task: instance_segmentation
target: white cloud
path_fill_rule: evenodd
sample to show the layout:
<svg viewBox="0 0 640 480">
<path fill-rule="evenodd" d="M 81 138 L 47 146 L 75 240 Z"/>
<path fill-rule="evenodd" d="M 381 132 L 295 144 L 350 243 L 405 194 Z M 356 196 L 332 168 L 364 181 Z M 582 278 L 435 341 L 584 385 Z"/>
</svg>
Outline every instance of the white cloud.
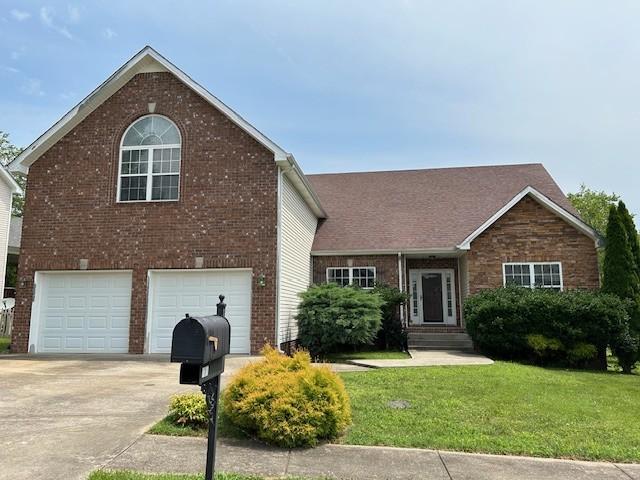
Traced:
<svg viewBox="0 0 640 480">
<path fill-rule="evenodd" d="M 40 80 L 32 78 L 26 80 L 26 82 L 22 85 L 20 89 L 24 94 L 32 96 L 44 96 L 44 92 L 42 89 L 42 84 Z"/>
<path fill-rule="evenodd" d="M 12 9 L 10 12 L 13 18 L 19 21 L 23 21 L 26 20 L 32 16 L 29 12 L 16 9 Z"/>
<path fill-rule="evenodd" d="M 14 67 L 6 66 L 0 66 L 0 71 L 2 71 L 14 74 L 20 72 L 20 70 Z"/>
<path fill-rule="evenodd" d="M 110 28 L 108 27 L 104 29 L 102 33 L 104 38 L 108 40 L 110 40 L 116 36 L 117 36 L 117 33 L 113 30 Z"/>
<path fill-rule="evenodd" d="M 73 39 L 72 35 L 66 27 L 58 25 L 54 20 L 55 14 L 53 10 L 47 7 L 41 7 L 40 12 L 40 19 L 43 24 L 47 27 L 52 29 L 68 39 Z"/>
</svg>

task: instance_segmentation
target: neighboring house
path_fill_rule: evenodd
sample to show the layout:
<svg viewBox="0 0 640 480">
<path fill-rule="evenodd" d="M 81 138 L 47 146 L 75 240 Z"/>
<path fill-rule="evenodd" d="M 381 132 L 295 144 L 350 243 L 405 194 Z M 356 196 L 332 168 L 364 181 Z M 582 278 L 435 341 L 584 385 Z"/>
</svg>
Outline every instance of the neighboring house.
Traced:
<svg viewBox="0 0 640 480">
<path fill-rule="evenodd" d="M 551 288 L 597 288 L 596 233 L 581 221 L 542 165 L 534 165 L 305 176 L 291 156 L 151 48 L 147 46 L 31 145 L 10 166 L 29 175 L 21 244 L 16 312 L 12 342 L 14 351 L 82 353 L 99 352 L 168 353 L 173 325 L 186 314 L 213 314 L 218 294 L 224 294 L 232 330 L 232 353 L 257 353 L 266 342 L 283 347 L 297 338 L 295 318 L 300 293 L 312 282 L 355 283 L 367 289 L 383 281 L 412 293 L 412 301 L 402 317 L 415 329 L 431 332 L 464 331 L 461 304 L 467 294 L 511 281 L 526 285 L 542 283 Z"/>
<path fill-rule="evenodd" d="M 5 297 L 15 297 L 15 279 L 17 279 L 17 271 L 20 248 L 22 225 L 22 217 L 12 216 L 10 220 L 6 266 L 6 272 L 5 277 L 8 281 L 4 286 Z M 14 277 L 14 281 L 12 282 L 10 277 Z M 11 269 L 12 274 L 9 273 Z"/>
<path fill-rule="evenodd" d="M 13 195 L 22 192 L 20 187 L 9 172 L 4 167 L 0 165 L 0 260 L 0 292 L 4 292 L 5 284 L 5 278 L 9 249 L 8 247 L 10 234 L 10 229 Z"/>
</svg>

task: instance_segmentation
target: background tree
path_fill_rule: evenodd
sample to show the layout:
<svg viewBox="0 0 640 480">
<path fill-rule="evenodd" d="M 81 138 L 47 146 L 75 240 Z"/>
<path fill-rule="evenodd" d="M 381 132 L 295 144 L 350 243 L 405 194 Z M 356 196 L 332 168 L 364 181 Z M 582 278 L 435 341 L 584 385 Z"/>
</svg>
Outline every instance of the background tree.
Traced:
<svg viewBox="0 0 640 480">
<path fill-rule="evenodd" d="M 603 271 L 603 280 L 602 289 L 604 292 L 613 294 L 623 299 L 636 299 L 639 288 L 639 280 L 635 270 L 635 264 L 629 243 L 626 229 L 616 206 L 612 205 L 609 210 L 609 214 L 606 235 L 607 241 L 605 247 Z"/>
<path fill-rule="evenodd" d="M 583 183 L 577 193 L 569 193 L 567 197 L 585 222 L 592 226 L 596 231 L 604 237 L 606 234 L 607 225 L 610 207 L 618 202 L 619 196 L 614 193 L 610 194 L 603 191 L 595 191 L 588 188 Z"/>
<path fill-rule="evenodd" d="M 0 162 L 5 166 L 17 156 L 21 153 L 22 149 L 12 144 L 9 138 L 9 134 L 0 130 Z M 24 195 L 15 194 L 13 200 L 12 215 L 21 217 L 23 213 L 24 201 Z M 16 172 L 12 174 L 14 178 L 21 187 L 24 193 L 26 186 L 26 175 Z"/>
<path fill-rule="evenodd" d="M 640 279 L 640 243 L 637 229 L 633 220 L 633 217 L 628 210 L 624 202 L 620 201 L 618 207 L 618 213 L 625 228 L 635 267 L 636 274 Z"/>
</svg>

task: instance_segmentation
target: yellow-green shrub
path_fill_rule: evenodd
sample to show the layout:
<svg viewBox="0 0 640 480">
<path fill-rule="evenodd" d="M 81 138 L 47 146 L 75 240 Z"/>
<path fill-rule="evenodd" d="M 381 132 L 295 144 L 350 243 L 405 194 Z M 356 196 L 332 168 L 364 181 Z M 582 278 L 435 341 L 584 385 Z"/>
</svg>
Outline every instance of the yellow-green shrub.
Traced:
<svg viewBox="0 0 640 480">
<path fill-rule="evenodd" d="M 175 395 L 171 398 L 168 417 L 171 422 L 178 425 L 197 427 L 206 427 L 208 420 L 208 413 L 205 398 L 201 393 L 186 393 Z"/>
<path fill-rule="evenodd" d="M 266 347 L 263 351 L 265 358 L 258 362 L 250 363 L 235 375 L 223 394 L 224 410 L 230 421 L 246 432 L 268 443 L 284 447 L 314 446 L 321 440 L 335 438 L 352 422 L 349 399 L 342 380 L 326 366 L 318 367 L 311 365 L 309 353 L 301 351 L 296 352 L 291 358 L 279 353 L 271 347 Z"/>
</svg>

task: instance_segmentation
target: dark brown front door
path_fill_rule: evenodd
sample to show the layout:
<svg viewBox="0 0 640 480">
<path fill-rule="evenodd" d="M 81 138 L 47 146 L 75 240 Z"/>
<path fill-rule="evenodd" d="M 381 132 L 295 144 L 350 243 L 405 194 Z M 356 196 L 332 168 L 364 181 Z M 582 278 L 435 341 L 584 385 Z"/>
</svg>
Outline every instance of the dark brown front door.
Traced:
<svg viewBox="0 0 640 480">
<path fill-rule="evenodd" d="M 442 273 L 423 273 L 422 278 L 423 314 L 423 322 L 444 322 L 442 296 Z"/>
</svg>

